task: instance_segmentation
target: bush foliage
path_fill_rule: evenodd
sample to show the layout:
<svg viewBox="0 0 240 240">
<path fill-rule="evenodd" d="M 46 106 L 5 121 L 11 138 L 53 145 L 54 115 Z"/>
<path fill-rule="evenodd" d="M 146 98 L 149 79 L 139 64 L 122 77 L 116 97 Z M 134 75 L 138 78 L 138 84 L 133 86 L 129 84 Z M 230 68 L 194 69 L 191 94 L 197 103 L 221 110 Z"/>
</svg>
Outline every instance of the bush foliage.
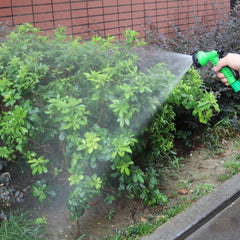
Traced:
<svg viewBox="0 0 240 240">
<path fill-rule="evenodd" d="M 73 220 L 77 220 L 90 206 L 91 201 L 110 183 L 118 188 L 119 193 L 126 192 L 130 198 L 138 197 L 146 204 L 153 206 L 166 203 L 167 199 L 159 190 L 159 172 L 152 167 L 151 160 L 147 165 L 140 162 L 136 156 L 146 148 L 146 137 L 151 142 L 154 154 L 163 157 L 168 156 L 172 149 L 175 131 L 175 121 L 176 109 L 184 109 L 192 114 L 196 122 L 206 123 L 219 108 L 214 95 L 204 89 L 204 85 L 197 72 L 191 69 L 167 100 L 163 103 L 168 85 L 174 77 L 166 68 L 164 64 L 160 63 L 145 71 L 140 71 L 138 67 L 138 57 L 135 53 L 134 48 L 146 44 L 137 39 L 137 33 L 130 30 L 125 31 L 125 39 L 118 42 L 113 37 L 103 38 L 94 35 L 91 41 L 83 41 L 79 38 L 66 37 L 64 28 L 59 28 L 55 33 L 54 37 L 44 36 L 35 28 L 28 24 L 23 24 L 8 35 L 6 41 L 0 46 L 0 94 L 1 98 L 0 145 L 1 166 L 7 162 L 28 163 L 33 175 L 56 175 L 61 174 L 67 177 L 72 190 L 68 197 L 67 205 Z M 48 186 L 49 182 L 42 180 L 33 185 L 35 195 L 42 202 L 49 195 L 56 195 Z M 106 198 L 114 199 L 108 193 Z M 138 119 L 145 117 L 140 124 Z"/>
</svg>

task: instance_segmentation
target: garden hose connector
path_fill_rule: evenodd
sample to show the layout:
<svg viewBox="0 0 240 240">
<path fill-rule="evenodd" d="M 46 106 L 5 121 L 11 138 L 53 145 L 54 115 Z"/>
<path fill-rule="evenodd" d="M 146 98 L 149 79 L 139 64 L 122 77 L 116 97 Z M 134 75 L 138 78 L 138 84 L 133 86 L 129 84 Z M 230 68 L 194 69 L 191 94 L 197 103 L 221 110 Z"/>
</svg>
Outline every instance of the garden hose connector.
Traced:
<svg viewBox="0 0 240 240">
<path fill-rule="evenodd" d="M 212 50 L 214 51 L 207 52 L 201 51 L 195 52 L 192 56 L 193 64 L 198 68 L 199 68 L 206 65 L 209 61 L 215 66 L 216 66 L 220 58 L 222 57 L 223 53 L 224 52 L 220 51 Z M 239 75 L 238 71 L 235 70 L 228 67 L 224 67 L 219 71 L 222 73 L 223 73 L 228 81 L 229 85 L 232 87 L 235 92 L 239 92 L 240 90 L 240 81 L 238 80 L 239 76 Z"/>
</svg>

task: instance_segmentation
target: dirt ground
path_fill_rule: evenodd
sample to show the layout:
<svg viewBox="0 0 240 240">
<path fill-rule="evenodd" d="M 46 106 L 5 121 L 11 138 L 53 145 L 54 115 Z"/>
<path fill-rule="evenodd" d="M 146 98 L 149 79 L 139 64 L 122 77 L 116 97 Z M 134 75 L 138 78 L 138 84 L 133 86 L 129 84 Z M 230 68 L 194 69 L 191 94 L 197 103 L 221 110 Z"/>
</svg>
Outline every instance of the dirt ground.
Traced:
<svg viewBox="0 0 240 240">
<path fill-rule="evenodd" d="M 169 199 L 167 206 L 165 208 L 173 205 L 179 202 L 183 197 L 186 199 L 192 199 L 194 194 L 199 198 L 201 194 L 201 190 L 209 190 L 208 187 L 212 189 L 220 185 L 222 182 L 220 175 L 225 173 L 226 170 L 224 165 L 226 161 L 233 158 L 240 150 L 239 142 L 238 138 L 233 141 L 227 141 L 223 140 L 221 151 L 217 153 L 206 148 L 200 147 L 188 153 L 180 162 L 180 168 L 165 168 L 161 182 L 161 192 L 167 195 Z M 162 214 L 162 208 L 149 208 L 144 206 L 139 202 L 124 198 L 108 207 L 101 199 L 97 199 L 92 205 L 92 209 L 85 212 L 84 216 L 80 219 L 80 224 L 81 234 L 85 236 L 80 239 L 93 240 L 102 239 L 107 236 L 112 235 L 122 228 L 132 224 L 137 221 L 145 221 L 148 219 L 153 219 Z M 51 205 L 36 205 L 33 209 L 37 217 L 46 217 L 47 223 L 48 240 L 65 240 L 63 239 L 73 240 L 76 232 L 76 225 L 70 220 L 69 213 L 66 207 L 66 203 L 67 189 L 63 189 L 58 192 L 57 196 Z"/>
</svg>

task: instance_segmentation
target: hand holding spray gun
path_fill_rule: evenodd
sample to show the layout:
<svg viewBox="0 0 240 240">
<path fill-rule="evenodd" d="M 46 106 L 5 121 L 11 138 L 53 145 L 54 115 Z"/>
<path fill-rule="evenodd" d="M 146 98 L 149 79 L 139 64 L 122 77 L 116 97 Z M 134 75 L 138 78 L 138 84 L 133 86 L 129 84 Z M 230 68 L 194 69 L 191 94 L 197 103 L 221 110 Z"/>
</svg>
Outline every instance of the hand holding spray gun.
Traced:
<svg viewBox="0 0 240 240">
<path fill-rule="evenodd" d="M 214 66 L 213 69 L 217 74 L 217 75 L 221 80 L 224 83 L 228 86 L 229 86 L 229 84 L 224 74 L 219 71 L 223 68 L 223 67 L 228 66 L 233 69 L 234 69 L 240 73 L 240 56 L 239 54 L 229 53 L 224 58 L 220 59 L 215 68 Z"/>
<path fill-rule="evenodd" d="M 229 54 L 222 58 L 221 59 L 222 53 L 223 52 L 218 52 L 214 50 L 215 51 L 205 52 L 201 51 L 194 53 L 192 57 L 194 65 L 197 67 L 205 66 L 210 60 L 214 66 L 213 70 L 217 73 L 217 75 L 227 86 L 230 85 L 236 93 L 240 91 L 240 81 L 238 81 L 240 69 L 240 55 L 236 54 Z"/>
</svg>

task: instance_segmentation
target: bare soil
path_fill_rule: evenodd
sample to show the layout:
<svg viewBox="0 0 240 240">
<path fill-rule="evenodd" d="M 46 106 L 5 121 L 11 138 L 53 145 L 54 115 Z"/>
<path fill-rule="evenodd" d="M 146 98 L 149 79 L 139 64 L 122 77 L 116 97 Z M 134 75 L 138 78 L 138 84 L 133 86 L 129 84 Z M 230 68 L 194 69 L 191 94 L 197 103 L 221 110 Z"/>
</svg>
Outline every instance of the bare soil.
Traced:
<svg viewBox="0 0 240 240">
<path fill-rule="evenodd" d="M 227 141 L 223 140 L 221 150 L 219 153 L 208 148 L 204 147 L 197 148 L 186 155 L 180 163 L 180 169 L 167 167 L 165 169 L 161 181 L 161 192 L 167 195 L 169 199 L 168 203 L 164 208 L 170 207 L 179 202 L 183 198 L 190 201 L 195 195 L 197 198 L 201 197 L 201 191 L 197 192 L 196 190 L 205 190 L 200 186 L 208 186 L 214 188 L 218 187 L 222 182 L 220 176 L 224 174 L 226 170 L 224 165 L 226 161 L 233 158 L 239 151 L 239 139 L 237 138 L 233 141 Z M 154 219 L 162 215 L 162 207 L 156 208 L 150 208 L 142 205 L 142 203 L 137 201 L 132 201 L 127 198 L 123 198 L 110 205 L 106 205 L 101 199 L 97 199 L 92 205 L 91 210 L 85 212 L 84 216 L 80 220 L 81 234 L 85 235 L 82 239 L 95 240 L 102 239 L 107 236 L 112 235 L 123 228 L 136 222 L 144 222 L 150 219 Z M 51 205 L 31 205 L 37 217 L 45 217 L 48 223 L 46 226 L 49 240 L 74 240 L 76 232 L 76 225 L 70 220 L 69 213 L 66 207 L 66 200 L 68 189 L 66 188 L 60 190 Z M 36 201 L 32 199 L 31 201 Z"/>
</svg>

